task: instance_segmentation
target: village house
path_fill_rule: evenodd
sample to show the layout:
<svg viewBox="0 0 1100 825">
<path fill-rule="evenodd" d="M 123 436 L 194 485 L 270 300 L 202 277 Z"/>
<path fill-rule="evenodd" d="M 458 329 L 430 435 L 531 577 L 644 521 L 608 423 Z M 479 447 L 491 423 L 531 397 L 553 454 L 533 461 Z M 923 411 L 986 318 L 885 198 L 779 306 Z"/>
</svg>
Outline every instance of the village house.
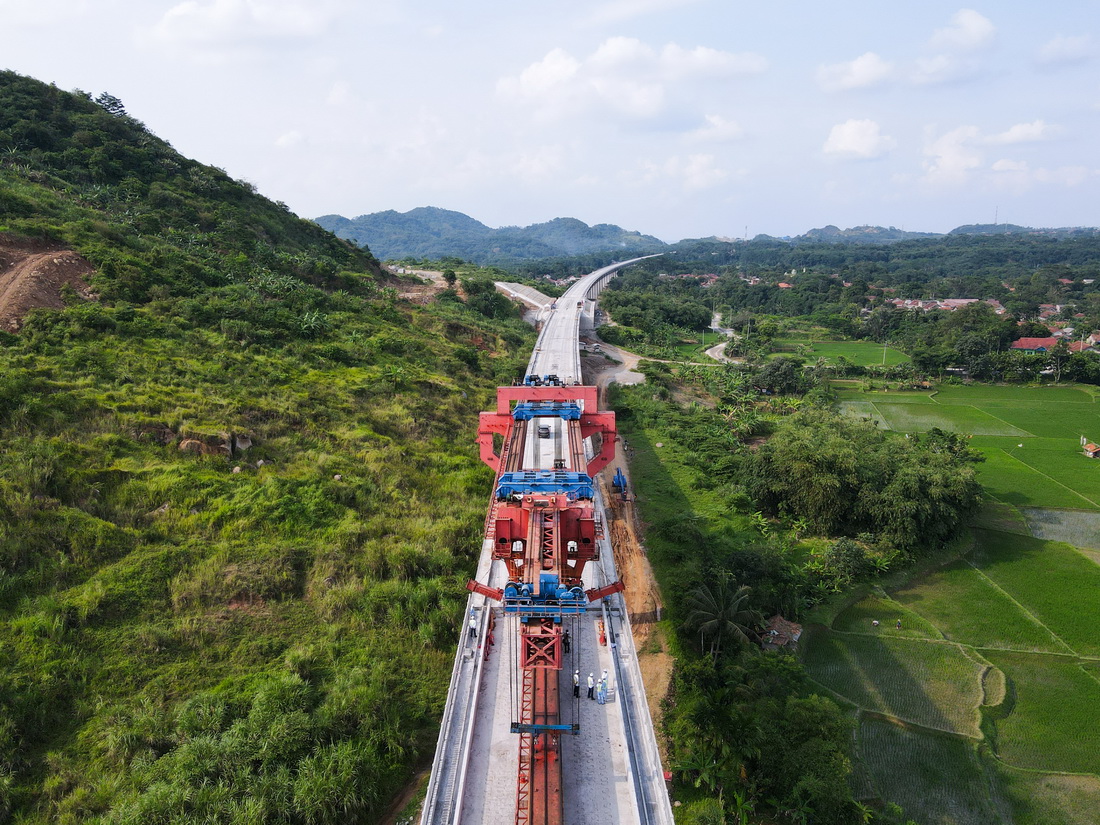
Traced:
<svg viewBox="0 0 1100 825">
<path fill-rule="evenodd" d="M 889 299 L 887 302 L 899 308 L 909 310 L 920 310 L 926 312 L 934 310 L 954 311 L 970 304 L 982 302 L 991 306 L 997 315 L 1003 315 L 1006 311 L 1002 304 L 995 299 L 957 298 L 951 299 L 899 299 Z"/>
<path fill-rule="evenodd" d="M 761 645 L 764 650 L 794 649 L 802 633 L 802 625 L 787 620 L 777 613 L 768 622 L 761 637 Z"/>
<path fill-rule="evenodd" d="M 1044 338 L 1028 337 L 1021 338 L 1011 343 L 1011 349 L 1024 352 L 1028 354 L 1044 354 L 1052 350 L 1062 338 L 1052 336 Z M 1079 352 L 1092 351 L 1095 343 L 1092 335 L 1090 338 L 1083 341 L 1066 342 L 1070 352 Z"/>
</svg>

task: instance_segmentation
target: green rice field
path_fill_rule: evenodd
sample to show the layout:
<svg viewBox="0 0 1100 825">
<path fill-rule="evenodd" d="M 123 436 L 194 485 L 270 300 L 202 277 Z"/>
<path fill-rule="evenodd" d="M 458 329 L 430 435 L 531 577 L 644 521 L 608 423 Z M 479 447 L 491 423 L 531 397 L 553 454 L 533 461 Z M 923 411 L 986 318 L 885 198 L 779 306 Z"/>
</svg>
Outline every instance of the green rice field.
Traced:
<svg viewBox="0 0 1100 825">
<path fill-rule="evenodd" d="M 947 638 L 983 649 L 987 648 L 1069 654 L 1075 652 L 968 561 L 958 561 L 896 592 L 893 597 L 901 604 L 923 616 L 936 627 L 940 628 Z"/>
<path fill-rule="evenodd" d="M 1100 462 L 1083 456 L 1079 439 L 1100 440 L 1100 404 L 1091 390 L 1082 387 L 948 386 L 929 392 L 867 391 L 848 385 L 839 389 L 841 409 L 852 416 L 870 419 L 883 428 L 906 434 L 925 433 L 934 427 L 973 436 L 972 445 L 987 457 L 978 469 L 980 479 L 992 499 L 1017 507 L 1100 511 Z"/>
<path fill-rule="evenodd" d="M 979 538 L 972 560 L 979 571 L 1079 655 L 1100 658 L 1100 567 L 1069 545 L 991 531 L 975 531 Z"/>
<path fill-rule="evenodd" d="M 861 753 L 873 755 L 864 762 L 874 785 L 884 797 L 893 800 L 907 812 L 922 811 L 921 825 L 987 825 L 998 820 L 1009 821 L 1009 807 L 996 785 L 989 781 L 988 767 L 976 758 L 974 743 L 963 738 L 930 734 L 866 715 L 861 719 L 858 732 Z M 928 788 L 935 788 L 936 806 L 930 810 L 926 800 Z"/>
<path fill-rule="evenodd" d="M 943 825 L 1002 822 L 1020 825 L 1082 825 L 1099 821 L 1100 795 L 1100 563 L 1068 544 L 1021 535 L 1025 519 L 1008 505 L 997 504 L 986 515 L 983 529 L 973 529 L 975 546 L 968 556 L 921 576 L 888 594 L 879 590 L 839 613 L 828 625 L 808 629 L 802 658 L 812 678 L 824 689 L 855 707 L 859 722 L 858 755 L 866 797 L 895 800 L 915 822 Z"/>
<path fill-rule="evenodd" d="M 910 360 L 909 356 L 898 350 L 868 341 L 816 341 L 805 338 L 777 338 L 772 342 L 779 355 L 802 357 L 806 363 L 814 363 L 821 358 L 829 362 L 842 357 L 859 366 L 885 365 L 890 366 L 906 363 Z M 800 352 L 801 347 L 807 348 L 804 352 Z"/>
<path fill-rule="evenodd" d="M 1004 672 L 1013 689 L 1013 709 L 1007 717 L 997 722 L 996 746 L 999 757 L 1012 766 L 1043 771 L 1100 774 L 1100 747 L 1097 740 L 1096 725 L 1097 710 L 1100 706 L 1100 683 L 1094 679 L 1074 660 L 1031 654 L 1001 653 L 990 653 L 990 660 Z"/>
<path fill-rule="evenodd" d="M 1065 542 L 1079 548 L 1100 549 L 1100 513 L 1069 510 L 1056 510 L 1036 508 L 1025 508 L 1023 512 L 1029 532 L 1037 538 Z"/>
<path fill-rule="evenodd" d="M 984 667 L 955 645 L 904 638 L 891 638 L 885 633 L 879 636 L 824 633 L 818 638 L 812 638 L 806 653 L 806 664 L 815 680 L 836 694 L 863 709 L 877 712 L 924 727 L 975 738 L 980 737 L 978 708 L 982 701 L 981 677 Z"/>
<path fill-rule="evenodd" d="M 1095 825 L 1100 804 L 1100 779 L 1094 776 L 1047 774 L 1012 769 L 1002 765 L 998 771 L 999 783 L 1016 814 L 1016 821 L 1029 823 L 1033 825 Z"/>
</svg>

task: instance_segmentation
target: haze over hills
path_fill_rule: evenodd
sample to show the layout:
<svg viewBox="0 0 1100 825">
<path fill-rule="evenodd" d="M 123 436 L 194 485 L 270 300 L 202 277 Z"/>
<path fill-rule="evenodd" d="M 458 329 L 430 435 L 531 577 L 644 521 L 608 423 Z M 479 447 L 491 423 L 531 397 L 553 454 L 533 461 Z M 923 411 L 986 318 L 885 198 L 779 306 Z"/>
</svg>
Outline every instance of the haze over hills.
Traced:
<svg viewBox="0 0 1100 825">
<path fill-rule="evenodd" d="M 314 222 L 340 237 L 369 248 L 381 259 L 455 257 L 481 264 L 504 264 L 550 258 L 622 251 L 624 256 L 666 250 L 676 247 L 655 237 L 609 224 L 589 225 L 575 218 L 559 218 L 525 227 L 511 226 L 494 229 L 461 212 L 433 207 L 419 207 L 403 213 L 392 210 L 362 215 L 352 219 L 334 214 L 317 217 Z M 867 225 L 844 229 L 828 225 L 793 237 L 756 236 L 753 240 L 780 241 L 795 243 L 884 244 L 910 240 L 943 238 L 943 234 Z M 1035 234 L 1053 237 L 1074 237 L 1096 233 L 1095 228 L 1069 228 L 1037 229 L 1010 224 L 974 224 L 955 228 L 948 235 L 984 235 Z M 743 239 L 716 238 L 729 243 Z M 705 239 L 684 239 L 681 243 Z"/>
</svg>

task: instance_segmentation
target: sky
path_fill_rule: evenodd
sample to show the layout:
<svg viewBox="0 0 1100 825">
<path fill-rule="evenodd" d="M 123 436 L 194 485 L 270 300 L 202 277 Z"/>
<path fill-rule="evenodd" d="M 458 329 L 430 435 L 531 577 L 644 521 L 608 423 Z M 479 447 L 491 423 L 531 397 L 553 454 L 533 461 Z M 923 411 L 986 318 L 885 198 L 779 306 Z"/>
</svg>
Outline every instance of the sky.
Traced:
<svg viewBox="0 0 1100 825">
<path fill-rule="evenodd" d="M 1100 225 L 1100 4 L 1095 0 L 897 3 L 880 0 L 557 0 L 553 2 L 456 0 L 0 0 L 0 66 L 70 90 L 109 94 L 184 155 L 220 168 L 308 218 L 435 206 L 462 212 L 492 227 L 533 224 L 561 217 L 614 224 L 671 242 L 685 238 L 795 235 L 820 226 L 890 225 L 913 231 L 944 232 L 962 224 L 1000 222 L 1039 227 Z"/>
</svg>

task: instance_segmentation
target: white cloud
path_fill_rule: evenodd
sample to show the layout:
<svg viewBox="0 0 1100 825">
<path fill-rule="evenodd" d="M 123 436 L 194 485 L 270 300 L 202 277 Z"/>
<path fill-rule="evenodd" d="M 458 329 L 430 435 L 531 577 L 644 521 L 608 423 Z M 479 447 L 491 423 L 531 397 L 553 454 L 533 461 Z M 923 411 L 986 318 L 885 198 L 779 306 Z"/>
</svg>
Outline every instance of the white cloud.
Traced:
<svg viewBox="0 0 1100 825">
<path fill-rule="evenodd" d="M 623 181 L 633 186 L 647 187 L 664 183 L 671 183 L 685 191 L 698 191 L 713 188 L 731 177 L 728 171 L 717 166 L 715 157 L 710 154 L 693 154 L 685 157 L 672 156 L 662 162 L 644 161 L 638 170 L 621 174 Z"/>
<path fill-rule="evenodd" d="M 623 36 L 617 36 L 606 39 L 586 61 L 591 68 L 597 71 L 611 71 L 621 69 L 643 69 L 654 61 L 656 53 L 653 48 L 639 40 Z"/>
<path fill-rule="evenodd" d="M 356 102 L 356 97 L 350 85 L 347 81 L 339 80 L 332 84 L 326 97 L 326 101 L 330 106 L 342 107 L 351 105 Z"/>
<path fill-rule="evenodd" d="M 689 190 L 701 190 L 710 188 L 719 184 L 728 177 L 728 172 L 716 166 L 716 160 L 713 155 L 705 154 L 694 154 L 681 161 L 676 158 L 672 168 L 674 174 L 680 177 L 685 188 Z"/>
<path fill-rule="evenodd" d="M 980 167 L 983 161 L 983 154 L 975 147 L 981 138 L 979 131 L 975 126 L 961 126 L 938 137 L 933 137 L 930 131 L 927 135 L 924 153 L 927 158 L 924 164 L 926 181 L 939 185 L 956 185 L 964 182 L 972 171 Z"/>
<path fill-rule="evenodd" d="M 314 37 L 325 32 L 333 21 L 338 11 L 337 4 L 331 0 L 185 0 L 166 11 L 152 31 L 154 38 L 166 44 L 182 46 L 232 46 L 239 43 L 288 38 L 297 39 Z"/>
<path fill-rule="evenodd" d="M 912 81 L 919 85 L 944 84 L 966 79 L 977 73 L 979 65 L 974 54 L 991 45 L 997 30 L 990 20 L 974 10 L 962 9 L 951 18 L 951 25 L 935 31 L 928 44 L 938 52 L 915 60 L 915 68 L 912 74 Z"/>
<path fill-rule="evenodd" d="M 1050 170 L 1042 168 L 1035 171 L 1035 180 L 1041 183 L 1051 183 L 1067 187 L 1075 187 L 1083 184 L 1091 178 L 1097 177 L 1098 172 L 1083 166 L 1065 166 Z"/>
<path fill-rule="evenodd" d="M 894 138 L 881 134 L 879 123 L 869 119 L 851 119 L 843 123 L 833 126 L 822 150 L 827 155 L 855 159 L 871 159 L 880 157 L 896 146 Z"/>
<path fill-rule="evenodd" d="M 1096 174 L 1085 167 L 1067 166 L 1052 169 L 1044 167 L 1033 168 L 1027 161 L 1001 157 L 987 166 L 982 147 L 991 146 L 1019 145 L 1043 141 L 1057 132 L 1058 128 L 1038 120 L 1030 123 L 1017 124 L 1000 133 L 985 135 L 975 126 L 961 126 L 938 136 L 930 129 L 926 130 L 925 161 L 925 182 L 945 186 L 959 186 L 984 179 L 998 185 L 1010 183 L 1012 189 L 1021 191 L 1035 184 L 1052 184 L 1070 187 L 1078 185 Z"/>
<path fill-rule="evenodd" d="M 541 60 L 526 67 L 519 75 L 500 79 L 496 87 L 499 97 L 532 107 L 539 118 L 545 121 L 580 116 L 593 112 L 613 112 L 631 119 L 650 119 L 662 113 L 678 86 L 697 88 L 700 83 L 738 75 L 759 73 L 767 67 L 764 58 L 754 54 L 738 54 L 702 47 L 686 49 L 676 44 L 669 44 L 658 50 L 635 38 L 613 37 L 603 42 L 587 58 L 578 58 L 561 48 L 554 49 Z"/>
<path fill-rule="evenodd" d="M 986 137 L 985 142 L 990 144 L 1001 145 L 1038 142 L 1047 139 L 1057 132 L 1057 128 L 1046 123 L 1042 120 L 1037 120 L 1030 123 L 1022 123 L 1014 125 L 1004 132 Z"/>
<path fill-rule="evenodd" d="M 972 9 L 962 9 L 952 16 L 950 25 L 935 32 L 929 42 L 932 47 L 938 49 L 966 52 L 978 50 L 992 44 L 997 29 L 989 19 Z"/>
<path fill-rule="evenodd" d="M 739 74 L 758 74 L 766 70 L 768 63 L 763 56 L 753 53 L 733 53 L 700 46 L 687 50 L 676 44 L 668 44 L 661 51 L 660 62 L 670 78 L 714 76 L 729 76 Z"/>
<path fill-rule="evenodd" d="M 1085 34 L 1074 36 L 1058 36 L 1048 41 L 1040 47 L 1036 56 L 1036 61 L 1041 65 L 1050 67 L 1084 62 L 1096 56 L 1096 48 L 1090 35 Z"/>
<path fill-rule="evenodd" d="M 1083 166 L 1067 166 L 1052 168 L 1041 167 L 1032 169 L 1027 162 L 1007 159 L 999 159 L 990 168 L 995 174 L 992 183 L 998 188 L 1021 194 L 1038 186 L 1054 186 L 1064 188 L 1076 188 L 1097 176 L 1097 172 Z"/>
<path fill-rule="evenodd" d="M 912 77 L 913 82 L 919 85 L 926 85 L 945 84 L 964 80 L 976 74 L 978 70 L 978 64 L 973 59 L 944 54 L 939 54 L 931 57 L 919 58 L 915 61 L 915 70 Z"/>
<path fill-rule="evenodd" d="M 737 122 L 727 119 L 719 115 L 705 115 L 706 125 L 692 131 L 685 136 L 689 141 L 703 143 L 717 143 L 735 140 L 743 136 L 744 130 Z"/>
<path fill-rule="evenodd" d="M 869 87 L 877 85 L 890 78 L 894 72 L 893 65 L 873 52 L 868 52 L 853 60 L 835 64 L 820 66 L 817 71 L 817 80 L 822 89 L 830 92 Z"/>
<path fill-rule="evenodd" d="M 560 180 L 560 176 L 568 171 L 564 148 L 559 145 L 534 146 L 517 154 L 506 163 L 512 175 L 524 181 L 535 184 L 543 184 Z"/>
</svg>

